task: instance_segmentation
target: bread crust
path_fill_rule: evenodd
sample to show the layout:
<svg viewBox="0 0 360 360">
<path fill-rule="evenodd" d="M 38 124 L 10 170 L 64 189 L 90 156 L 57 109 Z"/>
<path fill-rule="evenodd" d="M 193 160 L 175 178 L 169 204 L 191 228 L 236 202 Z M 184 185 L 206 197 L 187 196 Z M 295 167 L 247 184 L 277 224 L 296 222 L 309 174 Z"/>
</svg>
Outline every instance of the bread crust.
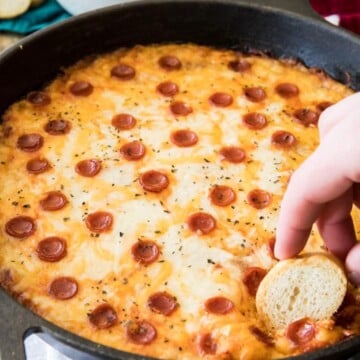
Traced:
<svg viewBox="0 0 360 360">
<path fill-rule="evenodd" d="M 347 285 L 347 279 L 343 268 L 339 261 L 332 256 L 324 253 L 316 253 L 312 254 L 308 254 L 295 258 L 281 261 L 274 266 L 268 273 L 260 284 L 256 297 L 256 305 L 259 316 L 263 319 L 268 326 L 272 328 L 279 328 L 287 326 L 292 322 L 302 318 L 308 317 L 314 320 L 324 320 L 329 318 L 334 314 L 341 304 L 345 296 Z"/>
</svg>

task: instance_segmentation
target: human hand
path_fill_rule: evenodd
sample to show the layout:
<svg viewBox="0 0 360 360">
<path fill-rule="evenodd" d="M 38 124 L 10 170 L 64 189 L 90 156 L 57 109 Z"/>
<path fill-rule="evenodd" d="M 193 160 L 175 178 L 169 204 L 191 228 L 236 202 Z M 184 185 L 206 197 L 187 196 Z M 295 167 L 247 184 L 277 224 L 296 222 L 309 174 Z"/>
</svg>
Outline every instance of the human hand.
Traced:
<svg viewBox="0 0 360 360">
<path fill-rule="evenodd" d="M 277 227 L 275 250 L 275 256 L 280 259 L 288 258 L 296 255 L 304 248 L 314 222 L 316 221 L 320 233 L 329 251 L 345 262 L 349 277 L 355 284 L 360 284 L 360 243 L 357 243 L 351 212 L 353 202 L 360 208 L 360 93 L 357 93 L 326 109 L 322 114 L 319 120 L 320 144 L 316 150 L 299 168 L 292 176 L 283 199 Z"/>
</svg>

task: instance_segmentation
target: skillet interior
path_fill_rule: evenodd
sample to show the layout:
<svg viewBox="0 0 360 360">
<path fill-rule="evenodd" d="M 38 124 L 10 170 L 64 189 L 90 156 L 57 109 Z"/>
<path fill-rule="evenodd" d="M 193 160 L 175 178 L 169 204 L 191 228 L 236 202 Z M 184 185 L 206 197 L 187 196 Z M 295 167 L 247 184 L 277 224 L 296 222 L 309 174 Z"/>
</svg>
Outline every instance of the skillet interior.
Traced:
<svg viewBox="0 0 360 360">
<path fill-rule="evenodd" d="M 218 1 L 150 1 L 126 4 L 86 14 L 32 35 L 2 55 L 0 59 L 0 112 L 4 111 L 8 105 L 29 91 L 41 86 L 58 74 L 60 67 L 67 66 L 87 55 L 111 50 L 121 46 L 166 42 L 192 42 L 206 45 L 244 50 L 255 49 L 269 53 L 276 57 L 298 58 L 307 65 L 321 68 L 340 81 L 350 81 L 350 85 L 355 89 L 360 90 L 360 39 L 345 32 L 334 28 L 317 20 L 305 17 L 286 11 L 264 6 L 265 1 Z M 65 343 L 88 353 L 96 354 L 105 359 L 143 359 L 143 357 L 134 356 L 99 346 L 62 330 L 35 316 L 12 301 L 0 289 L 0 316 L 6 326 L 1 326 L 0 335 L 0 348 L 4 359 L 23 359 L 22 339 L 24 330 L 43 332 L 45 337 L 51 334 Z M 354 338 L 349 341 L 321 351 L 301 356 L 295 359 L 334 359 L 345 358 L 360 348 L 360 339 Z M 72 351 L 63 346 L 65 352 Z M 83 358 L 89 359 L 89 354 Z"/>
</svg>

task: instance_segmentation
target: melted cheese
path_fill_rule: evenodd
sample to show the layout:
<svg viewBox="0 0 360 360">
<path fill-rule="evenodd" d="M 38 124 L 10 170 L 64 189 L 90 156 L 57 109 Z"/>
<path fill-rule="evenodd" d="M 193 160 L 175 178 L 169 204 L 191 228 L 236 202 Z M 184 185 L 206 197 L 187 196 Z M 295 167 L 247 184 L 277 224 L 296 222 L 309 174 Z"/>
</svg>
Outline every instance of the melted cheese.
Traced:
<svg viewBox="0 0 360 360">
<path fill-rule="evenodd" d="M 336 102 L 352 92 L 345 87 L 326 77 L 312 73 L 303 67 L 257 56 L 246 56 L 252 68 L 244 73 L 233 72 L 226 65 L 238 55 L 230 51 L 224 51 L 193 45 L 155 45 L 118 51 L 76 64 L 44 89 L 52 98 L 51 105 L 37 108 L 24 99 L 11 106 L 4 116 L 3 133 L 11 126 L 10 136 L 2 136 L 0 146 L 0 248 L 0 272 L 10 271 L 12 279 L 9 290 L 29 300 L 38 313 L 58 325 L 94 341 L 123 350 L 166 359 L 194 359 L 202 357 L 195 342 L 199 334 L 211 333 L 217 344 L 217 353 L 210 358 L 227 359 L 265 359 L 286 356 L 301 351 L 292 347 L 281 332 L 273 335 L 275 347 L 268 347 L 248 330 L 251 325 L 264 329 L 257 317 L 254 302 L 241 279 L 247 267 L 258 266 L 268 269 L 275 263 L 267 249 L 266 243 L 274 235 L 280 200 L 290 174 L 317 146 L 318 136 L 316 127 L 305 127 L 294 120 L 291 114 L 298 108 L 316 109 L 316 104 L 324 100 Z M 44 262 L 37 257 L 35 249 L 40 240 L 49 236 L 59 236 L 67 240 L 67 256 L 57 262 Z M 149 345 L 135 345 L 125 337 L 126 323 L 137 318 L 148 320 L 157 330 L 157 338 Z M 102 302 L 110 303 L 117 312 L 119 322 L 109 329 L 93 329 L 86 315 Z M 170 80 L 175 82 L 181 91 L 173 99 L 191 104 L 194 112 L 186 116 L 174 116 L 169 109 L 171 98 L 160 95 L 156 90 L 157 84 Z M 139 239 L 150 239 L 159 245 L 161 252 L 157 262 L 144 267 L 133 259 L 130 249 Z M 32 216 L 38 226 L 35 234 L 23 240 L 10 237 L 4 229 L 6 222 L 18 215 Z M 48 294 L 49 283 L 58 276 L 72 276 L 80 286 L 77 295 L 66 301 L 55 299 Z M 146 306 L 148 297 L 157 291 L 165 291 L 176 297 L 179 307 L 170 317 L 155 313 Z M 137 180 L 142 172 L 153 169 L 165 172 L 169 176 L 170 186 L 160 193 L 144 192 Z M 87 214 L 100 210 L 112 213 L 115 221 L 110 231 L 97 235 L 91 233 L 84 224 Z M 200 211 L 207 212 L 216 219 L 217 227 L 211 234 L 203 235 L 190 231 L 187 225 L 188 215 Z M 236 191 L 236 200 L 231 206 L 221 207 L 212 204 L 208 194 L 214 185 L 227 185 Z M 39 201 L 47 191 L 62 191 L 70 202 L 62 209 L 52 212 L 41 210 Z M 15 147 L 19 135 L 35 132 L 44 136 L 44 146 L 35 153 L 26 153 Z M 236 307 L 227 315 L 209 314 L 205 309 L 205 300 L 216 296 L 228 297 Z M 192 129 L 200 138 L 196 145 L 188 148 L 177 147 L 169 141 L 170 133 L 179 129 Z M 146 156 L 138 161 L 126 161 L 119 155 L 121 145 L 139 139 L 146 147 Z M 296 136 L 298 143 L 293 149 L 278 149 L 271 146 L 271 134 L 278 130 L 288 130 Z M 91 158 L 102 160 L 102 170 L 97 176 L 90 178 L 80 176 L 74 169 L 78 161 Z M 219 153 L 222 146 L 241 146 L 246 152 L 246 160 L 238 165 L 221 160 Z M 268 191 L 272 197 L 271 205 L 261 210 L 249 206 L 247 195 L 253 188 Z M 268 125 L 260 130 L 250 130 L 241 122 L 242 116 L 250 112 L 260 112 L 268 117 Z M 71 130 L 67 135 L 51 136 L 43 130 L 49 120 L 62 118 L 71 122 Z M 38 175 L 27 174 L 26 161 L 36 156 L 46 157 L 52 165 L 51 170 Z M 121 81 L 110 76 L 110 69 L 120 61 L 137 69 L 134 80 Z M 111 124 L 112 117 L 119 113 L 131 113 L 138 121 L 132 130 L 118 131 Z M 273 88 L 280 82 L 296 83 L 301 95 L 289 100 L 279 97 Z M 158 59 L 164 55 L 176 55 L 184 64 L 179 71 L 165 71 L 158 66 Z M 242 90 L 247 86 L 263 86 L 268 96 L 263 102 L 255 103 L 246 99 Z M 89 81 L 95 88 L 89 97 L 73 96 L 68 89 L 77 80 Z M 233 104 L 226 108 L 214 107 L 207 99 L 215 92 L 226 92 L 233 96 Z M 320 334 L 323 344 L 339 340 L 339 331 L 326 329 Z M 318 249 L 322 246 L 317 233 L 313 233 L 309 248 Z"/>
</svg>

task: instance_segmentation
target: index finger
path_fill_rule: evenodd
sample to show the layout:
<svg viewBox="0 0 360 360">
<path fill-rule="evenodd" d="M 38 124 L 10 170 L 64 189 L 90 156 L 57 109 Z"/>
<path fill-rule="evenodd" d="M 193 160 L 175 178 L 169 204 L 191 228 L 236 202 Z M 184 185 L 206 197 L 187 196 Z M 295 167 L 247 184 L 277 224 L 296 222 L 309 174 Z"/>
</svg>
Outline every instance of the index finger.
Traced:
<svg viewBox="0 0 360 360">
<path fill-rule="evenodd" d="M 342 152 L 332 150 L 339 149 L 335 144 L 330 144 L 331 146 L 324 145 L 318 148 L 302 165 L 294 174 L 291 179 L 289 185 L 282 202 L 278 223 L 275 247 L 275 256 L 280 259 L 291 257 L 299 253 L 304 247 L 311 230 L 313 224 L 319 216 L 323 209 L 326 203 L 339 197 L 348 189 L 352 186 L 352 181 L 346 176 L 340 164 L 334 172 L 334 163 L 341 164 Z"/>
<path fill-rule="evenodd" d="M 331 128 L 322 139 L 320 145 L 316 150 L 300 167 L 293 175 L 283 199 L 278 224 L 275 248 L 275 256 L 281 259 L 293 256 L 300 252 L 305 245 L 313 224 L 319 216 L 326 204 L 343 195 L 353 184 L 360 182 L 360 164 L 356 161 L 360 156 L 360 146 L 357 135 L 360 130 L 359 112 L 360 108 L 358 101 L 355 106 L 343 110 L 343 119 Z M 349 100 L 359 99 L 359 96 L 352 96 Z M 326 121 L 326 116 L 322 121 Z"/>
<path fill-rule="evenodd" d="M 344 114 L 348 114 L 350 109 L 355 109 L 359 108 L 360 98 L 360 92 L 347 97 L 334 105 L 328 108 L 321 114 L 318 125 L 319 127 L 320 138 L 324 138 L 333 128 L 335 126 L 344 118 Z"/>
</svg>

